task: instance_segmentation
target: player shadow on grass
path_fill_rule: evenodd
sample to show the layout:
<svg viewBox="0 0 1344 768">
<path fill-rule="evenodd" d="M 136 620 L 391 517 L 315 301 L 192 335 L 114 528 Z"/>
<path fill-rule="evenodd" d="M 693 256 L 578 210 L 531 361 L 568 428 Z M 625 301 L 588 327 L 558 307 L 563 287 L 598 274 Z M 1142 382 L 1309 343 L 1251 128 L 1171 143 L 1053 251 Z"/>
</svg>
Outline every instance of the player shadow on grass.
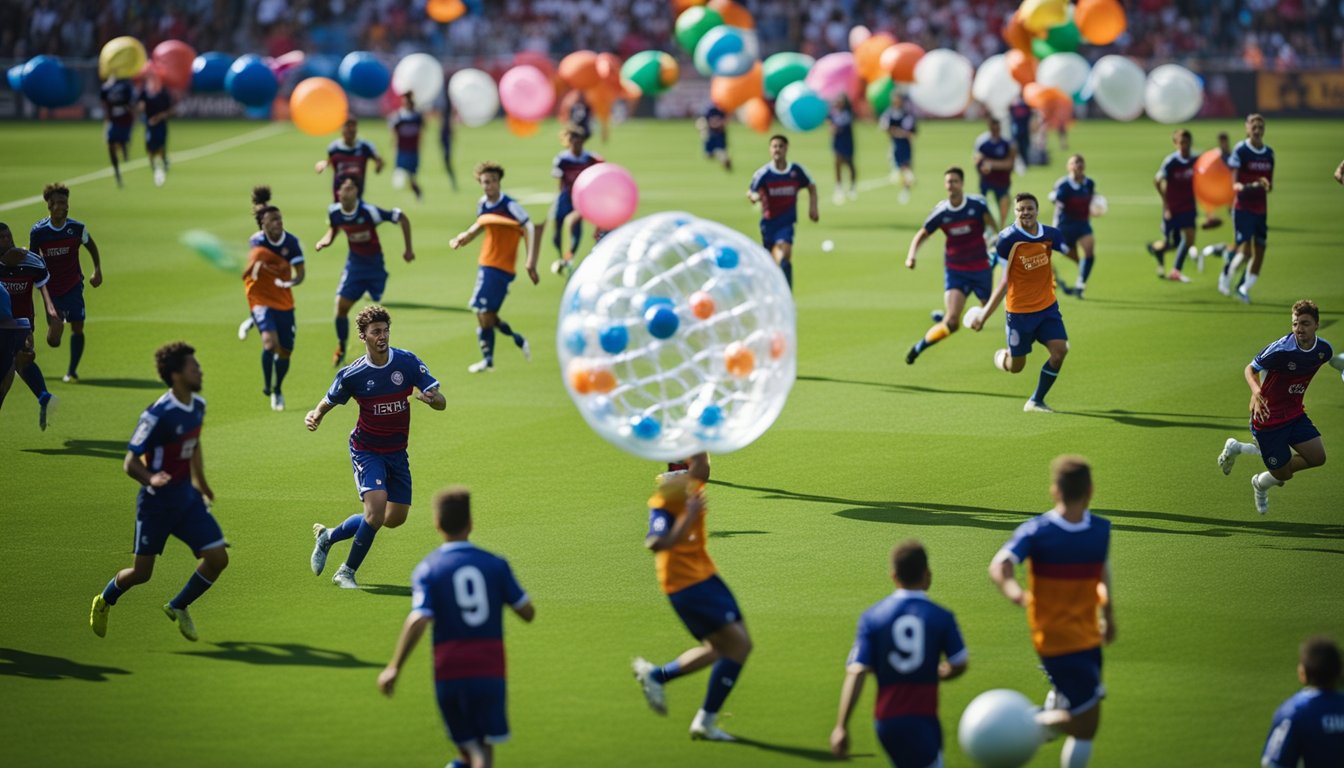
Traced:
<svg viewBox="0 0 1344 768">
<path fill-rule="evenodd" d="M 1127 312 L 1133 309 L 1139 309 L 1162 312 L 1209 314 L 1230 314 L 1241 315 L 1250 314 L 1273 315 L 1286 315 L 1285 306 L 1273 305 L 1262 303 L 1246 305 L 1225 297 L 1214 299 L 1184 299 L 1179 302 L 1167 301 L 1142 301 L 1123 299 L 1094 298 L 1090 296 L 1084 303 L 1091 305 L 1099 305 L 1107 309 L 1120 309 Z"/>
<path fill-rule="evenodd" d="M 734 733 L 735 741 L 730 744 L 751 747 L 764 751 L 782 754 L 815 762 L 825 762 L 832 763 L 837 762 L 829 750 L 776 744 L 757 740 Z M 851 758 L 872 757 L 872 754 L 857 754 L 851 754 Z"/>
<path fill-rule="evenodd" d="M 79 379 L 79 387 L 101 387 L 127 389 L 139 389 L 154 390 L 165 389 L 166 385 L 160 380 L 156 379 L 116 378 L 96 379 Z"/>
<path fill-rule="evenodd" d="M 109 440 L 93 440 L 71 439 L 65 441 L 62 448 L 26 448 L 21 450 L 27 452 L 52 456 L 85 456 L 99 458 L 122 460 L 127 452 L 127 445 L 125 441 Z"/>
<path fill-rule="evenodd" d="M 361 660 L 348 652 L 323 649 L 296 643 L 274 643 L 227 641 L 213 644 L 214 649 L 197 651 L 178 651 L 177 654 L 211 659 L 242 662 L 262 666 L 310 666 L 352 668 L 377 668 L 383 665 Z"/>
<path fill-rule="evenodd" d="M 1062 410 L 1058 414 L 1110 420 L 1120 425 L 1141 428 L 1187 428 L 1212 430 L 1224 432 L 1245 427 L 1246 417 L 1216 416 L 1201 414 L 1182 414 L 1155 412 L 1139 412 L 1120 409 L 1111 409 L 1106 411 Z M 1222 421 L 1193 421 L 1186 417 L 1217 419 Z M 1158 416 L 1179 417 L 1177 418 L 1152 418 Z"/>
<path fill-rule="evenodd" d="M 111 674 L 127 675 L 131 673 L 124 669 L 83 664 L 69 659 L 32 653 L 10 648 L 0 648 L 0 676 L 10 676 L 40 680 L 58 680 L 73 679 L 94 682 L 106 682 Z"/>
<path fill-rule="evenodd" d="M 386 596 L 407 597 L 411 597 L 412 593 L 411 587 L 407 585 L 379 584 L 367 584 L 361 586 L 360 590 L 367 594 Z"/>
<path fill-rule="evenodd" d="M 923 394 L 952 395 L 966 395 L 992 397 L 1021 400 L 1021 396 L 1016 394 L 962 390 L 885 382 L 877 382 L 843 379 L 821 376 L 800 375 L 795 378 L 799 381 L 845 384 L 880 388 L 893 392 Z"/>
<path fill-rule="evenodd" d="M 426 310 L 442 312 L 465 313 L 474 313 L 474 310 L 466 307 L 408 302 L 386 302 L 381 305 L 388 309 L 409 310 Z"/>
</svg>

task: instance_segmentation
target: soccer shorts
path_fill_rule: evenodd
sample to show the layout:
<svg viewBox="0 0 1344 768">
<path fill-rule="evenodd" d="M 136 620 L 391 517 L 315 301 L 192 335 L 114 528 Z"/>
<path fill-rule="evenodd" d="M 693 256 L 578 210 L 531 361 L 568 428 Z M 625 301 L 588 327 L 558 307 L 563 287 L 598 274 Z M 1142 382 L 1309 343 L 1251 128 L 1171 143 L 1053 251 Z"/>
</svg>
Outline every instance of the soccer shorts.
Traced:
<svg viewBox="0 0 1344 768">
<path fill-rule="evenodd" d="M 404 170 L 411 174 L 417 173 L 421 154 L 417 151 L 397 150 L 395 161 L 395 168 Z"/>
<path fill-rule="evenodd" d="M 1022 357 L 1029 354 L 1034 342 L 1044 343 L 1058 339 L 1067 340 L 1067 334 L 1057 302 L 1045 309 L 1035 312 L 1006 314 L 1006 334 L 1011 357 Z"/>
<path fill-rule="evenodd" d="M 706 156 L 711 156 L 718 152 L 727 150 L 727 142 L 726 133 L 711 133 L 703 140 L 703 151 Z"/>
<path fill-rule="evenodd" d="M 162 554 L 169 536 L 174 536 L 186 543 L 196 555 L 205 550 L 227 545 L 221 527 L 205 505 L 203 496 L 185 479 L 162 488 L 142 487 L 137 497 L 136 526 L 133 552 L 137 555 L 157 556 Z"/>
<path fill-rule="evenodd" d="M 912 168 L 913 162 L 913 153 L 911 143 L 906 139 L 894 139 L 892 145 L 892 155 L 893 165 L 897 168 Z"/>
<path fill-rule="evenodd" d="M 841 132 L 834 135 L 832 142 L 832 150 L 834 155 L 844 160 L 848 161 L 852 160 L 855 151 L 852 130 L 847 132 Z"/>
<path fill-rule="evenodd" d="M 982 304 L 986 302 L 992 292 L 992 282 L 993 268 L 978 270 L 960 270 L 945 268 L 945 290 L 957 290 L 968 296 L 973 295 L 977 297 Z"/>
<path fill-rule="evenodd" d="M 410 505 L 412 501 L 412 482 L 407 451 L 403 450 L 387 453 L 357 450 L 352 445 L 350 452 L 353 471 L 359 497 L 362 501 L 366 492 L 383 490 L 387 492 L 387 502 Z"/>
<path fill-rule="evenodd" d="M 372 301 L 376 302 L 380 301 L 384 292 L 388 275 L 381 263 L 381 255 L 375 265 L 367 266 L 352 264 L 354 258 L 366 260 L 362 257 L 351 257 L 347 262 L 346 267 L 342 272 L 337 292 L 340 297 L 352 302 L 359 300 L 366 292 Z"/>
<path fill-rule="evenodd" d="M 775 244 L 780 242 L 792 244 L 794 239 L 794 221 L 782 222 L 762 219 L 760 223 L 760 228 L 762 243 L 767 251 L 772 250 Z"/>
<path fill-rule="evenodd" d="M 504 678 L 471 678 L 435 681 L 436 696 L 440 711 L 451 740 L 457 745 L 466 747 L 502 743 L 510 738 L 506 707 L 506 683 Z"/>
<path fill-rule="evenodd" d="M 162 122 L 152 126 L 146 125 L 145 134 L 145 144 L 147 152 L 155 152 L 165 148 L 167 139 L 168 127 L 166 122 Z"/>
<path fill-rule="evenodd" d="M 571 192 L 566 190 L 559 193 L 548 214 L 548 218 L 554 222 L 554 232 L 552 236 L 552 241 L 557 248 L 561 248 L 563 237 L 563 223 L 565 219 L 574 209 Z M 575 247 L 577 247 L 577 239 L 582 230 L 582 221 L 581 219 L 574 224 Z"/>
<path fill-rule="evenodd" d="M 478 313 L 487 312 L 498 312 L 507 294 L 510 283 L 515 279 L 515 275 L 494 267 L 482 266 L 478 268 L 478 275 L 474 290 L 469 306 Z"/>
<path fill-rule="evenodd" d="M 1292 458 L 1292 447 L 1312 440 L 1322 436 L 1305 413 L 1292 421 L 1274 428 L 1259 430 L 1252 426 L 1251 431 L 1260 449 L 1263 463 L 1270 470 L 1282 469 Z"/>
<path fill-rule="evenodd" d="M 1173 244 L 1179 239 L 1181 231 L 1185 229 L 1193 229 L 1196 225 L 1196 212 L 1192 210 L 1187 212 L 1172 213 L 1170 219 L 1164 218 L 1162 222 L 1164 235 Z"/>
<path fill-rule="evenodd" d="M 86 318 L 86 311 L 83 293 L 84 284 L 81 280 L 75 287 L 60 295 L 52 295 L 52 301 L 59 315 L 67 322 L 83 322 Z"/>
<path fill-rule="evenodd" d="M 291 352 L 294 348 L 296 332 L 296 325 L 294 310 L 280 310 L 263 306 L 252 306 L 251 313 L 259 332 L 275 332 L 281 348 Z"/>
<path fill-rule="evenodd" d="M 1000 186 L 996 186 L 988 184 L 982 180 L 980 184 L 980 189 L 981 195 L 987 198 L 991 192 L 994 194 L 996 202 L 1004 198 L 1009 196 L 1011 188 L 1011 184 Z"/>
<path fill-rule="evenodd" d="M 937 717 L 903 716 L 876 720 L 875 727 L 879 741 L 895 768 L 942 768 L 942 731 Z"/>
<path fill-rule="evenodd" d="M 1102 655 L 1101 647 L 1091 649 L 1052 657 L 1041 657 L 1042 665 L 1054 689 L 1067 700 L 1064 704 L 1070 714 L 1076 716 L 1096 706 L 1106 694 L 1101 681 Z"/>
<path fill-rule="evenodd" d="M 129 143 L 131 135 L 133 123 L 119 124 L 110 121 L 106 123 L 105 134 L 105 141 L 109 144 L 125 144 Z"/>
<path fill-rule="evenodd" d="M 1061 231 L 1065 243 L 1072 252 L 1078 240 L 1085 236 L 1093 234 L 1093 230 L 1089 221 L 1081 222 L 1063 222 L 1057 226 Z"/>
<path fill-rule="evenodd" d="M 699 641 L 721 628 L 744 619 L 732 593 L 717 573 L 707 579 L 668 595 L 674 609 L 692 635 Z"/>
<path fill-rule="evenodd" d="M 1233 208 L 1233 221 L 1235 233 L 1235 244 L 1239 245 L 1252 240 L 1263 245 L 1267 240 L 1267 215 L 1263 213 L 1254 213 Z"/>
</svg>

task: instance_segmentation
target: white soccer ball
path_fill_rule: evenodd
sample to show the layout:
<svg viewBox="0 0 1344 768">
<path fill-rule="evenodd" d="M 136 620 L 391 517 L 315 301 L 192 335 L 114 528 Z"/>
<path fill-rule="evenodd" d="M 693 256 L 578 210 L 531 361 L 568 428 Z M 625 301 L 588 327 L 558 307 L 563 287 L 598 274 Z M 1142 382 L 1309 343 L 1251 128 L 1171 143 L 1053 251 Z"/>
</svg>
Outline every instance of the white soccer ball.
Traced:
<svg viewBox="0 0 1344 768">
<path fill-rule="evenodd" d="M 962 319 L 962 323 L 963 327 L 969 328 L 974 321 L 983 315 L 984 309 L 983 305 L 974 305 L 965 310 Z"/>
<path fill-rule="evenodd" d="M 963 713 L 958 728 L 958 738 L 963 751 L 981 768 L 1018 768 L 1030 760 L 1042 742 L 1042 730 L 1035 720 L 1035 707 L 1029 699 L 1019 692 L 1007 689 L 994 689 L 981 694 L 971 702 Z"/>
<path fill-rule="evenodd" d="M 822 251 L 828 253 L 834 250 L 835 245 L 833 241 L 829 239 L 825 239 L 827 240 L 823 240 L 820 246 Z"/>
<path fill-rule="evenodd" d="M 1091 201 L 1090 208 L 1090 213 L 1092 217 L 1100 217 L 1105 215 L 1108 210 L 1108 201 L 1103 195 L 1094 195 Z"/>
<path fill-rule="evenodd" d="M 562 296 L 557 335 L 557 348 L 566 388 L 586 421 L 599 435 L 626 451 L 654 461 L 679 460 L 702 451 L 724 453 L 744 447 L 762 434 L 781 412 L 796 375 L 795 309 L 789 286 L 771 256 L 752 239 L 728 227 L 681 212 L 655 214 L 629 223 L 606 235 L 575 271 Z"/>
</svg>

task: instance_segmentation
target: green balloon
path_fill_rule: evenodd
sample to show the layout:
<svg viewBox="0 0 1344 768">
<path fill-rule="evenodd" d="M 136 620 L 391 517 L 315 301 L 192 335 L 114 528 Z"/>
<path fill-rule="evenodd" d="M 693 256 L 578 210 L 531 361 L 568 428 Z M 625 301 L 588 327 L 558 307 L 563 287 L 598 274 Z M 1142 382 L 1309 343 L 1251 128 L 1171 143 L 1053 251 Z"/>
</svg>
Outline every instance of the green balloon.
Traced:
<svg viewBox="0 0 1344 768">
<path fill-rule="evenodd" d="M 797 52 L 781 52 L 768 57 L 763 64 L 763 89 L 765 98 L 774 100 L 785 86 L 804 79 L 815 62 L 812 57 Z"/>
<path fill-rule="evenodd" d="M 885 75 L 867 85 L 866 92 L 866 97 L 875 114 L 882 114 L 890 105 L 891 94 L 894 89 L 895 84 L 891 77 Z"/>
<path fill-rule="evenodd" d="M 660 74 L 660 57 L 661 51 L 653 50 L 646 50 L 635 54 L 625 61 L 621 68 L 621 78 L 633 84 L 640 89 L 643 94 L 653 95 L 661 91 Z"/>
<path fill-rule="evenodd" d="M 1032 38 L 1031 43 L 1032 54 L 1038 59 L 1043 59 L 1058 51 L 1051 47 L 1049 43 L 1046 39 L 1038 38 Z"/>
<path fill-rule="evenodd" d="M 716 11 L 706 6 L 692 6 L 679 15 L 675 24 L 675 36 L 679 44 L 689 55 L 694 56 L 696 46 L 702 36 L 711 29 L 724 23 L 722 16 Z"/>
<path fill-rule="evenodd" d="M 1049 28 L 1045 40 L 1053 52 L 1075 52 L 1081 43 L 1081 33 L 1071 17 L 1066 23 Z"/>
</svg>

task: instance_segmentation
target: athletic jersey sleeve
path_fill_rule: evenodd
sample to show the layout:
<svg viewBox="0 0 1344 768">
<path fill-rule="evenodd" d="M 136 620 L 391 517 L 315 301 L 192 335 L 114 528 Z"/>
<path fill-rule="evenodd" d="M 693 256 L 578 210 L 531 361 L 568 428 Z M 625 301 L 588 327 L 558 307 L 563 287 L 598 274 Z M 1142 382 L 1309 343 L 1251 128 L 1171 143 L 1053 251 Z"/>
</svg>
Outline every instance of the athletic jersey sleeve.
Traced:
<svg viewBox="0 0 1344 768">
<path fill-rule="evenodd" d="M 530 600 L 529 596 L 519 584 L 513 571 L 506 560 L 502 567 L 503 588 L 502 593 L 504 602 L 514 609 L 520 608 L 527 604 Z"/>
<path fill-rule="evenodd" d="M 671 529 L 673 522 L 673 517 L 666 509 L 658 508 L 651 508 L 649 512 L 649 523 L 647 536 L 663 536 Z"/>
<path fill-rule="evenodd" d="M 944 638 L 941 650 L 950 665 L 957 665 L 965 663 L 968 658 L 968 652 L 959 628 L 954 616 L 948 615 L 948 630 Z"/>
<path fill-rule="evenodd" d="M 562 167 L 562 163 L 563 153 L 558 155 L 554 158 L 551 171 L 551 175 L 555 178 L 562 178 L 564 175 L 564 171 Z"/>
<path fill-rule="evenodd" d="M 148 450 L 149 443 L 154 434 L 159 420 L 157 416 L 147 409 L 141 415 L 136 428 L 128 444 L 128 450 L 139 456 L 143 456 Z"/>
<path fill-rule="evenodd" d="M 860 617 L 857 625 L 854 643 L 847 658 L 846 666 L 858 664 L 870 669 L 874 669 L 872 644 L 870 643 L 867 618 L 867 614 Z"/>
<path fill-rule="evenodd" d="M 1013 244 L 1012 240 L 1008 235 L 1011 229 L 1005 229 L 999 235 L 995 247 L 995 252 L 999 261 L 1006 263 L 1011 253 Z"/>
<path fill-rule="evenodd" d="M 1002 547 L 997 557 L 1007 557 L 1015 563 L 1020 564 L 1032 555 L 1033 534 L 1037 527 L 1036 521 L 1032 520 L 1018 526 L 1010 540 Z"/>
<path fill-rule="evenodd" d="M 1057 252 L 1064 254 L 1069 254 L 1069 247 L 1064 238 L 1063 232 L 1057 228 L 1051 227 L 1051 247 Z"/>
<path fill-rule="evenodd" d="M 802 177 L 800 184 L 800 189 L 805 188 L 814 184 L 813 180 L 804 167 L 798 164 L 795 164 L 795 168 L 799 171 Z"/>
<path fill-rule="evenodd" d="M 376 206 L 366 204 L 366 207 L 374 219 L 373 224 L 379 224 L 385 221 L 394 223 L 398 223 L 401 219 L 402 211 L 398 208 L 394 208 L 390 210 L 380 208 Z"/>
<path fill-rule="evenodd" d="M 425 363 L 416 356 L 411 354 L 413 363 L 417 370 L 415 374 L 415 385 L 422 392 L 428 392 L 439 386 L 439 382 L 429 371 Z"/>
<path fill-rule="evenodd" d="M 521 224 L 525 224 L 531 219 L 524 207 L 515 200 L 510 199 L 508 205 L 508 209 L 513 218 Z"/>
<path fill-rule="evenodd" d="M 1301 758 L 1301 745 L 1291 716 L 1285 713 L 1282 708 L 1276 714 L 1262 754 L 1261 764 L 1262 768 L 1297 768 Z"/>
<path fill-rule="evenodd" d="M 1275 370 L 1282 366 L 1282 355 L 1277 348 L 1277 343 L 1266 346 L 1252 361 L 1251 365 L 1255 371 Z"/>
<path fill-rule="evenodd" d="M 922 226 L 922 229 L 929 234 L 935 234 L 940 228 L 939 222 L 943 209 L 941 205 L 935 207 L 931 214 L 928 216 Z"/>
<path fill-rule="evenodd" d="M 344 375 L 344 371 L 338 373 L 325 396 L 325 400 L 334 405 L 342 405 L 348 402 L 351 396 L 345 386 Z"/>
<path fill-rule="evenodd" d="M 430 619 L 434 619 L 433 606 L 430 588 L 430 567 L 428 562 L 421 562 L 414 570 L 411 576 L 412 602 L 412 614 Z"/>
</svg>

